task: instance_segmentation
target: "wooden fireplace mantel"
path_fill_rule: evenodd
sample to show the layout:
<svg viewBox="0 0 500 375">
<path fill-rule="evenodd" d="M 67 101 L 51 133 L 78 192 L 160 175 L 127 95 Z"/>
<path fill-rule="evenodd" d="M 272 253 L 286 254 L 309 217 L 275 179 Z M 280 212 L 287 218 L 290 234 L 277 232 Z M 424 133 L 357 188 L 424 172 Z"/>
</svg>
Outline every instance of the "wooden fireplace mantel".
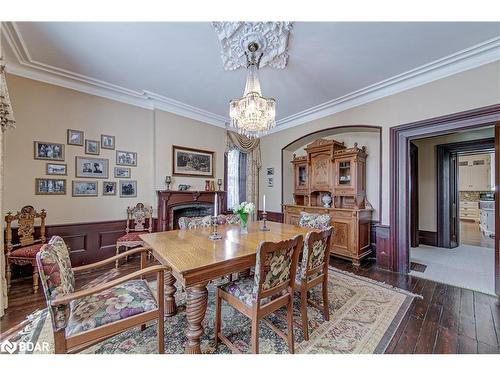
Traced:
<svg viewBox="0 0 500 375">
<path fill-rule="evenodd" d="M 226 191 L 192 191 L 163 190 L 157 191 L 158 203 L 158 210 L 157 231 L 165 231 L 173 229 L 172 216 L 172 209 L 177 206 L 184 205 L 190 203 L 210 203 L 214 204 L 215 194 L 218 194 L 220 212 L 224 212 L 226 209 Z"/>
</svg>

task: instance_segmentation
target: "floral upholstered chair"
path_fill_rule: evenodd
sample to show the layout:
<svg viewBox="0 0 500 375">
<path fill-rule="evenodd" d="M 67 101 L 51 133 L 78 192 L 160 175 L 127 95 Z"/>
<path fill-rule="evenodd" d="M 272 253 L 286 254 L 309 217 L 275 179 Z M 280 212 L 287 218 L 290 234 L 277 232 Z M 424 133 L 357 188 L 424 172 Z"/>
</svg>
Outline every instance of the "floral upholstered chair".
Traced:
<svg viewBox="0 0 500 375">
<path fill-rule="evenodd" d="M 294 354 L 293 323 L 293 293 L 299 252 L 302 247 L 302 236 L 298 235 L 291 239 L 279 242 L 261 242 L 257 250 L 255 273 L 254 277 L 240 278 L 236 281 L 230 282 L 217 288 L 216 297 L 215 343 L 217 347 L 220 339 L 234 352 L 239 354 L 240 350 L 221 333 L 221 305 L 222 299 L 252 320 L 251 345 L 252 353 L 258 353 L 259 323 L 261 319 L 281 337 L 288 341 L 289 352 Z M 283 333 L 268 320 L 266 316 L 285 306 L 287 310 L 287 334 Z"/>
<path fill-rule="evenodd" d="M 127 211 L 126 234 L 117 239 L 116 246 L 116 255 L 118 255 L 121 247 L 125 247 L 127 249 L 140 246 L 144 246 L 144 242 L 138 237 L 142 234 L 151 233 L 153 224 L 152 215 L 152 206 L 146 206 L 142 203 L 137 203 L 136 207 L 128 207 Z M 120 263 L 117 259 L 115 266 L 117 269 Z"/>
<path fill-rule="evenodd" d="M 309 338 L 308 329 L 307 306 L 308 303 L 314 307 L 323 311 L 324 319 L 329 322 L 328 285 L 328 270 L 331 240 L 334 231 L 332 227 L 328 227 L 320 232 L 309 232 L 306 236 L 304 241 L 302 257 L 296 276 L 296 291 L 300 292 L 301 302 L 301 314 L 303 335 L 306 342 Z M 323 306 L 319 306 L 314 302 L 308 299 L 308 291 L 320 284 L 322 285 Z"/>
<path fill-rule="evenodd" d="M 181 217 L 178 222 L 180 229 L 186 229 L 207 228 L 211 226 L 212 216 L 209 215 L 201 217 Z M 225 215 L 221 214 L 217 216 L 217 225 L 235 224 L 239 224 L 240 220 L 238 216 L 233 214 Z"/>
<path fill-rule="evenodd" d="M 72 268 L 68 250 L 62 238 L 55 236 L 42 247 L 36 257 L 47 305 L 51 315 L 54 338 L 55 353 L 76 352 L 132 327 L 140 325 L 144 328 L 147 321 L 158 320 L 158 349 L 159 353 L 164 353 L 164 272 L 168 268 L 164 266 L 154 266 L 143 268 L 146 263 L 147 248 L 133 249 L 111 258 L 93 264 Z M 100 267 L 113 262 L 118 258 L 137 253 L 141 253 L 141 270 L 120 278 L 86 288 L 75 292 L 75 273 Z M 155 294 L 151 289 L 143 276 L 157 273 L 157 283 L 158 289 Z"/>
<path fill-rule="evenodd" d="M 46 241 L 45 232 L 45 223 L 46 213 L 43 209 L 38 213 L 33 207 L 28 205 L 24 207 L 14 215 L 9 211 L 5 218 L 6 224 L 5 241 L 6 265 L 7 287 L 10 288 L 12 271 L 11 268 L 13 264 L 20 265 L 25 265 L 30 264 L 33 268 L 33 291 L 35 294 L 38 290 L 39 280 L 39 275 L 36 260 L 36 255 Z M 35 221 L 40 218 L 39 236 L 35 239 Z M 13 231 L 12 224 L 16 222 L 18 226 L 16 231 L 17 239 L 16 243 L 13 243 Z"/>
<path fill-rule="evenodd" d="M 299 226 L 302 227 L 316 229 L 324 229 L 330 226 L 331 217 L 326 214 L 314 214 L 305 212 L 301 212 L 301 215 L 299 221 Z"/>
</svg>

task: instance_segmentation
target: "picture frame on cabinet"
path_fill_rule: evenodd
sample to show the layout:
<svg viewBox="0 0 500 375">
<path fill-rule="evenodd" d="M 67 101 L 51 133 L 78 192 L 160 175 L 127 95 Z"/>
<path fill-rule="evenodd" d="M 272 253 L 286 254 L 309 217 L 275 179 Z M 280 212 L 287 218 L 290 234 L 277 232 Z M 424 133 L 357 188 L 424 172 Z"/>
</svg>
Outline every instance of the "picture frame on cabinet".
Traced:
<svg viewBox="0 0 500 375">
<path fill-rule="evenodd" d="M 83 131 L 71 129 L 67 129 L 67 145 L 83 146 L 84 144 L 84 133 Z"/>
<path fill-rule="evenodd" d="M 100 142 L 96 140 L 90 140 L 86 139 L 85 142 L 85 154 L 95 155 L 99 155 L 100 151 Z"/>
<path fill-rule="evenodd" d="M 104 149 L 114 150 L 115 148 L 115 136 L 107 135 L 101 135 L 101 148 Z"/>
<path fill-rule="evenodd" d="M 49 175 L 62 175 L 67 176 L 67 164 L 51 163 L 46 163 L 46 174 Z"/>
</svg>

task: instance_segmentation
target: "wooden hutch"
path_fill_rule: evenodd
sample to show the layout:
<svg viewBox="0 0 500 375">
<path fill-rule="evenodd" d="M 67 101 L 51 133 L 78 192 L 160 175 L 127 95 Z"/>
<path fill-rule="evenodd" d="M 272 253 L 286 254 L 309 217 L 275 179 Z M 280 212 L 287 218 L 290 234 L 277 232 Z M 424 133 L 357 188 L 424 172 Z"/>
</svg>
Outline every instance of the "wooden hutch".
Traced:
<svg viewBox="0 0 500 375">
<path fill-rule="evenodd" d="M 370 228 L 372 208 L 366 199 L 366 147 L 358 148 L 356 142 L 352 148 L 348 148 L 342 143 L 334 140 L 318 139 L 305 148 L 306 156 L 294 156 L 292 162 L 294 170 L 294 205 L 283 205 L 284 223 L 298 225 L 301 212 L 330 215 L 332 225 L 335 229 L 335 234 L 332 238 L 331 254 L 337 256 L 352 260 L 354 265 L 359 266 L 361 259 L 371 253 L 370 240 Z M 330 207 L 325 207 L 322 200 L 325 195 L 329 195 L 332 199 Z"/>
</svg>

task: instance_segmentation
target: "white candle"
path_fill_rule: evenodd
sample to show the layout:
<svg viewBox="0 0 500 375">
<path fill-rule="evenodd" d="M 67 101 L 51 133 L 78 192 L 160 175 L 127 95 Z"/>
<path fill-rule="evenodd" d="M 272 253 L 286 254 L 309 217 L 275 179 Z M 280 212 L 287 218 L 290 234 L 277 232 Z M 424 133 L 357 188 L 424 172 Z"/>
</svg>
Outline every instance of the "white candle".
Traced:
<svg viewBox="0 0 500 375">
<path fill-rule="evenodd" d="M 264 193 L 263 198 L 263 212 L 266 212 L 266 197 Z"/>
<path fill-rule="evenodd" d="M 219 194 L 215 193 L 215 197 L 214 200 L 215 198 L 214 209 L 214 216 L 215 216 L 219 215 L 217 214 L 218 208 L 218 195 Z"/>
</svg>

